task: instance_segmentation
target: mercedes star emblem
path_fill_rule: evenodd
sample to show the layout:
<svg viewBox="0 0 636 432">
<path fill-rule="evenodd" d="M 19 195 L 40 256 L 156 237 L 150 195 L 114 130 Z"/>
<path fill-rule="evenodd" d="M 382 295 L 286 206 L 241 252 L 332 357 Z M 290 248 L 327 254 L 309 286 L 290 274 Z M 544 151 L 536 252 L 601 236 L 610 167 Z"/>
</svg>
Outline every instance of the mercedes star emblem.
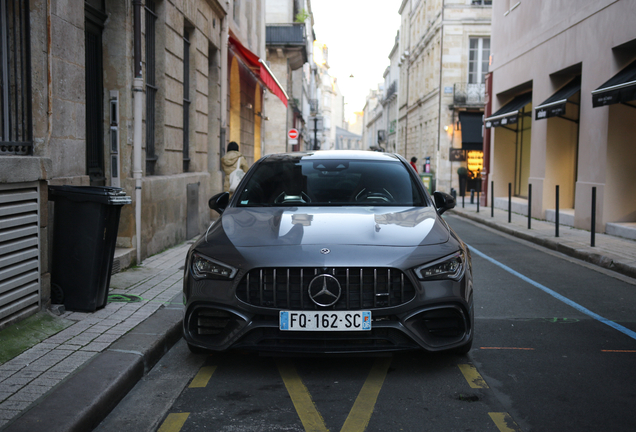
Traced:
<svg viewBox="0 0 636 432">
<path fill-rule="evenodd" d="M 334 276 L 327 274 L 322 274 L 315 277 L 309 284 L 308 292 L 309 296 L 314 303 L 319 306 L 326 307 L 334 305 L 340 298 L 342 290 L 339 281 Z"/>
<path fill-rule="evenodd" d="M 324 248 L 320 250 L 321 253 L 326 255 L 327 254 L 331 253 L 330 252 L 330 249 L 326 248 Z"/>
</svg>

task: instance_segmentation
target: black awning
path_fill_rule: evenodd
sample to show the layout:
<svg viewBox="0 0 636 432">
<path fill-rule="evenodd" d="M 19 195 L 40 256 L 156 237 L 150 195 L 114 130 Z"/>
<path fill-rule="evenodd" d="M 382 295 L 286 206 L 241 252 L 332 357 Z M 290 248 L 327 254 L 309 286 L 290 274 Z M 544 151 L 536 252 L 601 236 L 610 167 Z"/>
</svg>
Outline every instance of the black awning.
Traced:
<svg viewBox="0 0 636 432">
<path fill-rule="evenodd" d="M 484 120 L 485 127 L 488 128 L 507 125 L 516 123 L 518 118 L 519 112 L 523 107 L 532 101 L 532 93 L 530 92 L 520 95 L 515 98 L 492 115 Z"/>
<path fill-rule="evenodd" d="M 597 89 L 592 92 L 592 97 L 593 107 L 597 107 L 636 100 L 636 60 L 615 75 Z"/>
<path fill-rule="evenodd" d="M 483 125 L 482 118 L 483 117 L 482 113 L 476 112 L 459 112 L 459 120 L 461 124 L 462 146 L 462 150 L 483 150 L 483 142 L 482 129 Z"/>
<path fill-rule="evenodd" d="M 568 99 L 581 90 L 581 77 L 579 76 L 572 80 L 540 105 L 535 108 L 535 119 L 538 120 L 565 114 Z"/>
</svg>

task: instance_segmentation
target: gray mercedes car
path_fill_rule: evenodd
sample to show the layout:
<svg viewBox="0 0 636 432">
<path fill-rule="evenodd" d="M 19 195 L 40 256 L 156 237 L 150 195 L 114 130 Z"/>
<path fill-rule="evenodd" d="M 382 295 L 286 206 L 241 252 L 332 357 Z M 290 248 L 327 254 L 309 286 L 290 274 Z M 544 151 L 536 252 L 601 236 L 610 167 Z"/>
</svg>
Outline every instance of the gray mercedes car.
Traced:
<svg viewBox="0 0 636 432">
<path fill-rule="evenodd" d="M 208 205 L 221 215 L 191 248 L 186 259 L 184 285 L 186 308 L 183 323 L 184 336 L 192 352 L 244 349 L 266 352 L 320 353 L 355 353 L 408 350 L 468 352 L 472 346 L 474 317 L 471 258 L 467 247 L 440 216 L 455 205 L 453 197 L 439 191 L 429 196 L 417 174 L 400 155 L 363 151 L 316 151 L 312 152 L 268 155 L 250 167 L 233 197 L 224 192 L 211 198 Z"/>
</svg>

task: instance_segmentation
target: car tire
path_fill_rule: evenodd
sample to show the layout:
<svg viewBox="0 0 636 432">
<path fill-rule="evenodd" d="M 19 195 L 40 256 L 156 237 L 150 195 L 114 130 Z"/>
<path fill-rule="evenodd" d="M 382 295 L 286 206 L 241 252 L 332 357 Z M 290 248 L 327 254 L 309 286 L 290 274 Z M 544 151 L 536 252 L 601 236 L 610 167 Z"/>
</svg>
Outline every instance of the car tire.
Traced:
<svg viewBox="0 0 636 432">
<path fill-rule="evenodd" d="M 208 354 L 211 352 L 210 351 L 200 347 L 188 343 L 188 348 L 192 354 Z"/>
</svg>

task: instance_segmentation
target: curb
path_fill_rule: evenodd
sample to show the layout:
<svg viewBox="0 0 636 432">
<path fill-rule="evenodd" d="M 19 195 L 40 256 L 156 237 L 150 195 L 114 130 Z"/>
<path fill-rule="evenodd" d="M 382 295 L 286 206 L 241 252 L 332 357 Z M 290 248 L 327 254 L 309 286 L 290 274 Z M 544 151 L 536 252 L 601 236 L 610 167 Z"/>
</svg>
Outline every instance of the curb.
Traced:
<svg viewBox="0 0 636 432">
<path fill-rule="evenodd" d="M 505 233 L 539 245 L 564 254 L 596 265 L 603 268 L 611 270 L 629 277 L 636 278 L 636 268 L 635 266 L 619 262 L 605 255 L 576 248 L 559 242 L 553 239 L 535 236 L 496 223 L 464 212 L 457 212 L 450 210 L 451 214 L 468 219 Z"/>
<path fill-rule="evenodd" d="M 135 385 L 181 337 L 182 329 L 183 306 L 176 307 L 171 305 L 159 310 L 115 342 L 107 349 L 94 357 L 73 375 L 45 395 L 27 411 L 6 426 L 6 432 L 81 432 L 94 429 L 126 395 Z"/>
</svg>

